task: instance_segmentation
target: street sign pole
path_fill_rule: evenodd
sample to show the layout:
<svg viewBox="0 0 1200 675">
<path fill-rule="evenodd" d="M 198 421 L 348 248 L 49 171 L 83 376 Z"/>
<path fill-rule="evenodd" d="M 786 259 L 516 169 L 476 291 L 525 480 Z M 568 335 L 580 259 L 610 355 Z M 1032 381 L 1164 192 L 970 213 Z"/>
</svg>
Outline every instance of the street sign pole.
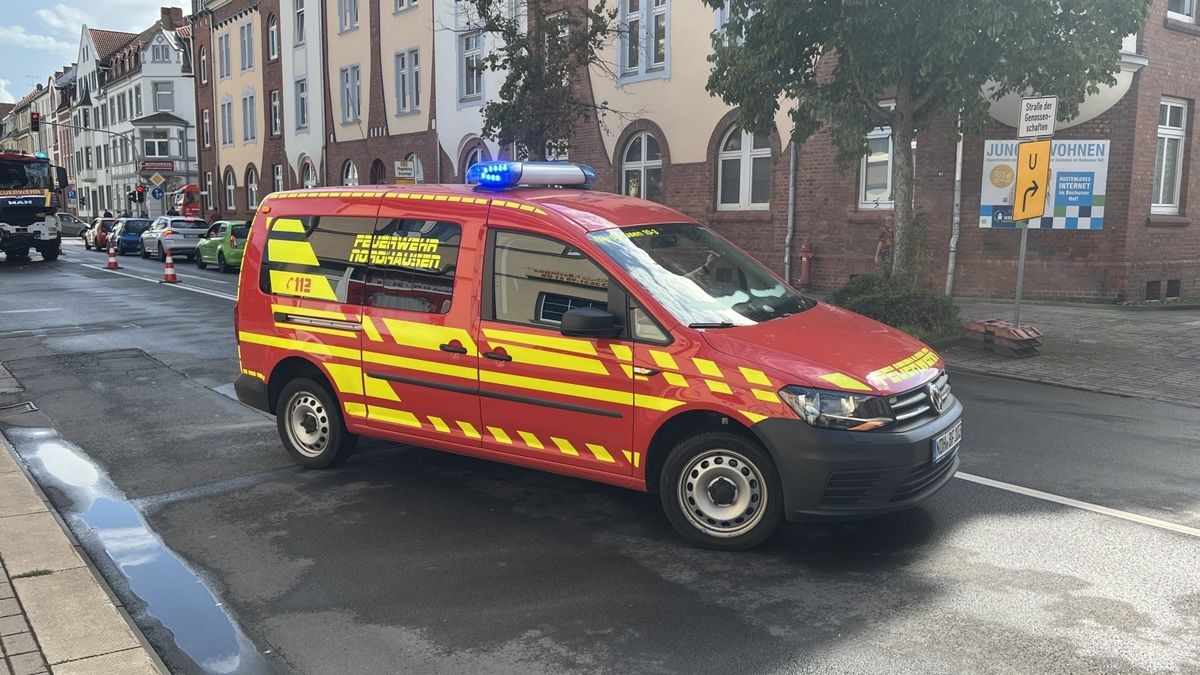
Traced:
<svg viewBox="0 0 1200 675">
<path fill-rule="evenodd" d="M 1024 225 L 1021 228 L 1021 234 L 1017 275 L 1013 316 L 1013 325 L 1014 329 L 1020 329 L 1020 315 L 1022 296 L 1023 277 L 1025 265 L 1029 225 L 1029 221 L 1024 221 Z"/>
<path fill-rule="evenodd" d="M 1056 118 L 1057 96 L 1023 98 L 1019 112 L 1018 137 L 1024 141 L 1019 144 L 1014 197 L 1013 221 L 1019 225 L 1021 232 L 1012 326 L 1013 330 L 1020 330 L 1020 315 L 1029 226 L 1032 219 L 1041 217 L 1046 207 L 1047 197 L 1049 191 L 1051 144 Z"/>
</svg>

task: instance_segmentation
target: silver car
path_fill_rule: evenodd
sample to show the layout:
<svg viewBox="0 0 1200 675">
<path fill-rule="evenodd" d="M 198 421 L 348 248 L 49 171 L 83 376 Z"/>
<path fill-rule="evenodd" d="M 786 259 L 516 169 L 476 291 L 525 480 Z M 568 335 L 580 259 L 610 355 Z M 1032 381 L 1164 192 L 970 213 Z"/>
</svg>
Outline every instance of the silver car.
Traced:
<svg viewBox="0 0 1200 675">
<path fill-rule="evenodd" d="M 60 226 L 60 233 L 62 237 L 70 237 L 83 236 L 83 232 L 88 229 L 89 225 L 72 214 L 58 211 L 57 215 Z"/>
<path fill-rule="evenodd" d="M 163 260 L 165 250 L 169 248 L 173 255 L 195 259 L 197 245 L 208 229 L 208 224 L 199 218 L 176 216 L 164 216 L 156 219 L 150 227 L 140 236 L 139 253 L 144 259 L 154 255 Z"/>
</svg>

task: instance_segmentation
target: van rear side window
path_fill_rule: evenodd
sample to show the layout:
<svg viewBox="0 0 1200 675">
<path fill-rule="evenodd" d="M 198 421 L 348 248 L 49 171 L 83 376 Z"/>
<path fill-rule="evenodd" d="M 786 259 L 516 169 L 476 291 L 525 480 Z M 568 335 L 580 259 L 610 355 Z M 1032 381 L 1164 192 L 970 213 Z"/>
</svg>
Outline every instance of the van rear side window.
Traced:
<svg viewBox="0 0 1200 675">
<path fill-rule="evenodd" d="M 259 286 L 265 293 L 351 304 L 362 304 L 363 284 L 375 219 L 363 217 L 310 216 L 288 216 L 273 219 L 270 223 Z"/>
<path fill-rule="evenodd" d="M 370 269 L 367 275 L 364 304 L 369 306 L 419 312 L 444 314 L 450 311 L 462 229 L 459 224 L 446 221 L 395 219 L 386 223 L 381 223 L 371 243 Z"/>
</svg>

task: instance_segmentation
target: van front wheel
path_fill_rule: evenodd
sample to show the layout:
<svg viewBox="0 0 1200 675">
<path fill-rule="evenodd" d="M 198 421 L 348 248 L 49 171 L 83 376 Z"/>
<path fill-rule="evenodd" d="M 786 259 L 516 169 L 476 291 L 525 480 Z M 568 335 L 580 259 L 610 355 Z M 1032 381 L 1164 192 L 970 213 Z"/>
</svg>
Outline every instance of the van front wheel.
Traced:
<svg viewBox="0 0 1200 675">
<path fill-rule="evenodd" d="M 666 514 L 673 527 L 691 543 L 710 549 L 735 551 L 754 547 L 772 535 L 779 526 L 783 514 L 782 489 L 778 473 L 770 456 L 757 441 L 746 435 L 714 430 L 682 440 L 671 452 L 663 466 L 660 484 L 661 501 Z"/>
<path fill-rule="evenodd" d="M 296 462 L 308 468 L 327 468 L 335 466 L 350 456 L 357 445 L 358 437 L 346 429 L 338 402 L 330 393 L 326 387 L 308 378 L 298 378 L 285 385 L 279 398 L 280 404 L 276 411 L 277 424 L 280 436 L 287 451 Z"/>
</svg>

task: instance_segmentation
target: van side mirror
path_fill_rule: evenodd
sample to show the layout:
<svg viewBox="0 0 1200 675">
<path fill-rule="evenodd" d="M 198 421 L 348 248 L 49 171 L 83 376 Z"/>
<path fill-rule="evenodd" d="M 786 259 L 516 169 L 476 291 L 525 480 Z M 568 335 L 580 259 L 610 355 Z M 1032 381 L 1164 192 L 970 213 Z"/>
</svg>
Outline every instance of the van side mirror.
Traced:
<svg viewBox="0 0 1200 675">
<path fill-rule="evenodd" d="M 54 166 L 55 174 L 55 191 L 65 189 L 69 184 L 67 169 L 61 166 Z"/>
<path fill-rule="evenodd" d="M 566 311 L 562 317 L 560 329 L 563 335 L 572 337 L 595 338 L 611 338 L 620 334 L 621 328 L 615 316 L 606 310 L 593 307 L 579 307 Z"/>
</svg>

